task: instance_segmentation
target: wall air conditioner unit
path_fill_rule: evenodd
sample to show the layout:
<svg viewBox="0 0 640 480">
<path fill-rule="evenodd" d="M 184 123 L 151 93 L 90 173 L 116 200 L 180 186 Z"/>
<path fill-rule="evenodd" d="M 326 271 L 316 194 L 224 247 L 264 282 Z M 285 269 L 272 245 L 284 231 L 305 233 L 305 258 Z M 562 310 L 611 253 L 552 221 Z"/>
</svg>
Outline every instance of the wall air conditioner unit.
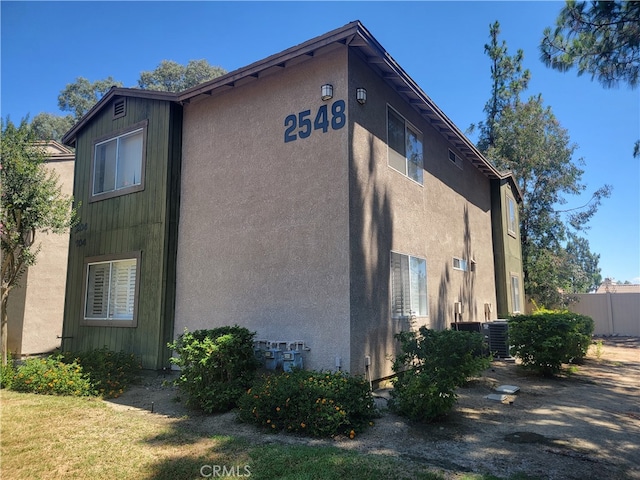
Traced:
<svg viewBox="0 0 640 480">
<path fill-rule="evenodd" d="M 483 324 L 483 331 L 489 347 L 490 353 L 496 358 L 510 359 L 512 358 L 509 352 L 508 335 L 508 322 L 505 320 L 498 320 L 491 322 L 487 322 Z"/>
</svg>

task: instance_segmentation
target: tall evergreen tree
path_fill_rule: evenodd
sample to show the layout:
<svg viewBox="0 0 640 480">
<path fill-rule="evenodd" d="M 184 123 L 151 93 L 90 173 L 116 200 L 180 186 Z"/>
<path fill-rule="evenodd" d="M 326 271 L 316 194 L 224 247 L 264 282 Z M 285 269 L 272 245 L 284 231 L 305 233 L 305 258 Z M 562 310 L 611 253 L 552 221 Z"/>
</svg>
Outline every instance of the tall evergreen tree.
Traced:
<svg viewBox="0 0 640 480">
<path fill-rule="evenodd" d="M 610 88 L 625 83 L 633 89 L 638 86 L 640 70 L 640 1 L 603 1 L 579 2 L 568 0 L 558 16 L 555 29 L 546 28 L 540 47 L 541 59 L 547 66 L 564 72 L 576 67 L 579 75 L 589 73 L 606 88 Z M 633 157 L 640 158 L 640 139 L 633 146 Z"/>
<path fill-rule="evenodd" d="M 525 291 L 538 302 L 547 305 L 558 304 L 562 299 L 559 291 L 584 289 L 581 285 L 573 284 L 568 288 L 567 281 L 577 276 L 568 275 L 567 271 L 577 271 L 575 255 L 567 255 L 567 241 L 578 242 L 577 231 L 584 230 L 603 199 L 610 195 L 610 186 L 605 186 L 595 192 L 588 204 L 581 208 L 562 211 L 557 207 L 567 203 L 567 197 L 581 195 L 587 187 L 581 183 L 583 159 L 573 160 L 577 146 L 571 142 L 567 131 L 562 127 L 550 108 L 545 106 L 541 95 L 532 96 L 525 102 L 519 96 L 527 86 L 529 75 L 521 66 L 523 55 L 521 51 L 514 57 L 509 57 L 506 42 L 498 43 L 498 22 L 490 29 L 491 43 L 484 48 L 491 60 L 492 93 L 485 109 L 487 116 L 480 137 L 478 148 L 500 169 L 513 171 L 523 193 L 523 201 L 520 212 Z M 495 68 L 504 64 L 509 68 Z"/>
<path fill-rule="evenodd" d="M 638 86 L 640 70 L 640 1 L 604 1 L 580 2 L 569 0 L 559 14 L 555 29 L 546 28 L 540 47 L 541 59 L 546 65 L 560 71 L 566 71 L 576 67 L 578 75 L 589 73 L 607 89 L 623 82 L 634 88 Z"/>
<path fill-rule="evenodd" d="M 524 54 L 521 49 L 513 56 L 508 55 L 506 41 L 499 42 L 500 25 L 497 20 L 494 24 L 490 25 L 490 43 L 484 45 L 484 49 L 491 61 L 491 96 L 484 108 L 486 119 L 478 124 L 479 134 L 478 146 L 482 152 L 493 146 L 496 138 L 495 130 L 504 109 L 517 103 L 521 92 L 527 89 L 530 76 L 529 70 L 523 69 L 522 64 Z"/>
</svg>

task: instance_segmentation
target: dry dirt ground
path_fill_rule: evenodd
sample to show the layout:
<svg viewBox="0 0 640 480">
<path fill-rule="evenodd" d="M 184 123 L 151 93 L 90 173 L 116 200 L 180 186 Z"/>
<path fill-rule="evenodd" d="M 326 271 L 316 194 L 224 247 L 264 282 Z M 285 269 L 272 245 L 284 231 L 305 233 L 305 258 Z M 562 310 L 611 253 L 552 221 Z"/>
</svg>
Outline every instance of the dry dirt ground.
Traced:
<svg viewBox="0 0 640 480">
<path fill-rule="evenodd" d="M 376 403 L 381 407 L 382 415 L 372 428 L 353 439 L 342 438 L 317 440 L 283 434 L 265 434 L 248 425 L 237 423 L 234 412 L 218 415 L 202 415 L 186 408 L 173 387 L 163 386 L 164 380 L 171 380 L 171 375 L 149 375 L 119 398 L 109 402 L 116 408 L 136 410 L 139 414 L 160 416 L 204 435 L 230 435 L 247 438 L 254 442 L 327 445 L 379 455 L 385 455 L 429 466 L 447 478 L 456 479 L 470 472 L 507 478 L 517 473 L 545 479 L 577 480 L 640 479 L 640 338 L 611 337 L 602 339 L 602 347 L 592 346 L 585 363 L 573 373 L 556 379 L 545 379 L 525 374 L 514 362 L 499 360 L 493 362 L 491 368 L 459 390 L 458 404 L 445 421 L 426 425 L 413 424 L 385 410 L 388 390 L 376 390 Z M 501 402 L 486 398 L 498 385 L 516 385 L 521 389 Z"/>
</svg>

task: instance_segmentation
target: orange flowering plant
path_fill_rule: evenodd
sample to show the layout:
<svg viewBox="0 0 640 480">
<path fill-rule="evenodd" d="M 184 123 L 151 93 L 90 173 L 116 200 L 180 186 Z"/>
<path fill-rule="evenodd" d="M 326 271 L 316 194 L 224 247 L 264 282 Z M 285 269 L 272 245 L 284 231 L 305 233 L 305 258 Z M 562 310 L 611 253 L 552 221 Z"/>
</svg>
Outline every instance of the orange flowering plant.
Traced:
<svg viewBox="0 0 640 480">
<path fill-rule="evenodd" d="M 378 416 L 368 384 L 362 377 L 353 376 L 340 372 L 326 372 L 295 370 L 291 372 L 274 373 L 262 376 L 239 400 L 238 418 L 245 423 L 252 423 L 271 431 L 275 430 L 302 434 L 307 436 L 322 437 L 330 437 L 342 434 L 352 437 L 372 423 L 372 419 Z"/>
</svg>

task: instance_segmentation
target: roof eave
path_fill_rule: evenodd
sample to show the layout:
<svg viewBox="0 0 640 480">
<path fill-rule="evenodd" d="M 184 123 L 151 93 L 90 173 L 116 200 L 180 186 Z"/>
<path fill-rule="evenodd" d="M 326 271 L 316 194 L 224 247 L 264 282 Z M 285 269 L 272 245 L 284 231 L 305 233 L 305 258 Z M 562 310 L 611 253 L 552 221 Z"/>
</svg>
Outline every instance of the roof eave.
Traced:
<svg viewBox="0 0 640 480">
<path fill-rule="evenodd" d="M 490 179 L 502 179 L 503 175 L 487 160 L 477 148 L 437 106 L 386 51 L 382 46 L 359 21 L 354 21 L 342 27 L 236 70 L 177 94 L 144 90 L 113 87 L 63 138 L 63 144 L 73 146 L 78 132 L 116 95 L 161 99 L 185 104 L 202 95 L 212 95 L 216 92 L 235 87 L 240 81 L 250 78 L 259 78 L 262 73 L 269 69 L 280 67 L 284 68 L 293 61 L 297 61 L 304 56 L 313 57 L 317 51 L 337 42 L 354 49 L 366 61 L 373 66 L 380 76 L 402 96 L 410 105 L 451 143 L 480 171 Z"/>
<path fill-rule="evenodd" d="M 248 77 L 258 77 L 262 72 L 273 67 L 286 67 L 287 63 L 304 55 L 312 57 L 316 51 L 337 42 L 346 44 L 348 39 L 357 33 L 361 26 L 359 22 L 355 21 L 325 34 L 292 47 L 246 66 L 233 71 L 207 82 L 184 91 L 179 94 L 178 101 L 188 103 L 195 97 L 202 95 L 211 95 L 214 91 L 228 86 L 233 87 L 239 81 Z"/>
</svg>

